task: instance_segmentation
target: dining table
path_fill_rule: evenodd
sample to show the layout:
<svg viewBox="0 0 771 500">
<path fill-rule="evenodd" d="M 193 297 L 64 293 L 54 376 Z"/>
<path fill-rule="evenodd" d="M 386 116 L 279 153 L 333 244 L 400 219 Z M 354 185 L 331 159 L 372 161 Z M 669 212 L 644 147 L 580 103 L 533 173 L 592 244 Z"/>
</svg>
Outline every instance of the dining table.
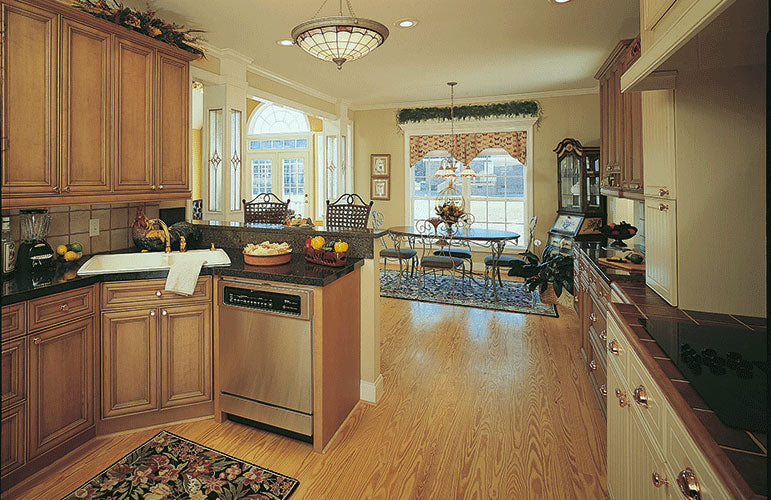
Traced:
<svg viewBox="0 0 771 500">
<path fill-rule="evenodd" d="M 492 288 L 494 299 L 498 301 L 498 295 L 495 277 L 497 273 L 500 258 L 508 241 L 516 245 L 521 234 L 510 231 L 473 227 L 453 226 L 449 227 L 443 223 L 434 227 L 429 224 L 421 225 L 397 226 L 388 228 L 387 232 L 391 235 L 395 248 L 398 252 L 403 238 L 407 240 L 410 247 L 414 247 L 415 240 L 419 239 L 424 240 L 428 238 L 446 243 L 445 248 L 450 249 L 454 246 L 467 246 L 473 245 L 488 249 L 492 257 L 491 262 Z"/>
</svg>

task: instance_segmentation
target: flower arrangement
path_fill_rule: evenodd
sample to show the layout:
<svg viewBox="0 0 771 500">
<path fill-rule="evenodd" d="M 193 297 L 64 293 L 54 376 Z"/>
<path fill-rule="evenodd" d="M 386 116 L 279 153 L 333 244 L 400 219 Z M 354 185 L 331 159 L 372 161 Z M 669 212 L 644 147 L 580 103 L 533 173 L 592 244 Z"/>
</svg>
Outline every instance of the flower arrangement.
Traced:
<svg viewBox="0 0 771 500">
<path fill-rule="evenodd" d="M 459 218 L 464 215 L 464 212 L 462 206 L 454 201 L 447 201 L 434 209 L 436 213 L 442 221 L 453 224 L 458 222 Z"/>
<path fill-rule="evenodd" d="M 196 44 L 203 40 L 195 34 L 205 32 L 197 29 L 187 29 L 183 26 L 168 22 L 156 17 L 156 11 L 151 9 L 148 4 L 146 11 L 135 10 L 125 6 L 117 0 L 73 0 L 73 6 L 96 17 L 115 23 L 143 34 L 155 39 L 178 47 L 193 54 L 204 55 L 203 50 Z"/>
</svg>

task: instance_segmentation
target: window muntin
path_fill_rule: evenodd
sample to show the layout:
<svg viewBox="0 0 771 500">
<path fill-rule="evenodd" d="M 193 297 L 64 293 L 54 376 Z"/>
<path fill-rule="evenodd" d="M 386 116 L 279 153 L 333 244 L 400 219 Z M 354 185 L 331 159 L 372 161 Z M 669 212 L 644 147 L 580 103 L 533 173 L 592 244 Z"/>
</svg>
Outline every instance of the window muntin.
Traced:
<svg viewBox="0 0 771 500">
<path fill-rule="evenodd" d="M 251 183 L 252 199 L 259 194 L 272 192 L 272 161 L 267 159 L 251 160 Z"/>
<path fill-rule="evenodd" d="M 236 211 L 240 209 L 241 199 L 241 111 L 237 110 L 231 110 L 231 118 L 230 122 L 231 132 L 230 136 L 231 140 L 230 148 L 231 152 L 230 193 L 230 211 Z"/>
<path fill-rule="evenodd" d="M 297 214 L 304 213 L 305 183 L 305 163 L 304 158 L 284 158 L 282 161 L 283 185 L 282 189 L 284 201 L 290 200 L 289 208 L 293 210 Z"/>
<path fill-rule="evenodd" d="M 223 153 L 223 109 L 213 109 L 209 111 L 209 158 L 208 162 L 209 166 L 209 211 L 218 212 L 222 210 L 222 187 L 223 180 L 222 175 Z"/>
<path fill-rule="evenodd" d="M 308 138 L 298 138 L 296 139 L 250 140 L 249 143 L 249 150 L 252 151 L 279 150 L 304 149 L 308 148 Z"/>
<path fill-rule="evenodd" d="M 272 103 L 264 103 L 257 110 L 250 120 L 248 128 L 248 135 L 269 134 L 302 133 L 306 133 L 310 132 L 310 125 L 307 116 L 303 113 L 297 110 L 276 105 Z"/>
</svg>

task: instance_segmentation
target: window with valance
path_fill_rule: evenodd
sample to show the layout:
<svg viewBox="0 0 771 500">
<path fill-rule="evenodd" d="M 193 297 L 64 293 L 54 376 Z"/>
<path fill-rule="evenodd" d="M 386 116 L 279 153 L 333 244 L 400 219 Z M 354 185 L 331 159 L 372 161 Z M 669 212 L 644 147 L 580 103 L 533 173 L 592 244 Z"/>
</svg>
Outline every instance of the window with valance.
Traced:
<svg viewBox="0 0 771 500">
<path fill-rule="evenodd" d="M 455 151 L 456 160 L 467 165 L 485 150 L 493 148 L 505 150 L 509 155 L 526 165 L 527 131 L 511 131 L 509 132 L 493 132 L 456 134 L 454 148 L 451 134 L 433 135 L 415 135 L 409 137 L 409 146 L 410 166 L 413 166 L 433 151 Z"/>
</svg>

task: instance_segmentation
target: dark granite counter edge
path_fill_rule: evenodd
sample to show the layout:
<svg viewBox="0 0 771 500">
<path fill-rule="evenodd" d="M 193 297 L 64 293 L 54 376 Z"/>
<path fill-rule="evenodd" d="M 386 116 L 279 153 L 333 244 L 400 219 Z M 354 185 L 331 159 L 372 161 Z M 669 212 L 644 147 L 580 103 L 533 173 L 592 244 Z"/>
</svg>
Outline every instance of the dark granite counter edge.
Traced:
<svg viewBox="0 0 771 500">
<path fill-rule="evenodd" d="M 105 282 L 167 278 L 168 270 L 105 274 L 86 276 L 77 276 L 71 279 L 62 279 L 64 272 L 76 272 L 80 265 L 84 264 L 91 256 L 87 256 L 78 261 L 78 265 L 57 268 L 55 280 L 62 280 L 51 284 L 1 295 L 0 305 L 4 306 L 65 291 L 76 289 L 98 283 Z M 342 277 L 363 266 L 365 259 L 355 258 L 349 258 L 345 266 L 338 268 L 325 267 L 310 263 L 306 265 L 324 269 L 320 276 L 290 275 L 271 272 L 268 268 L 262 269 L 250 265 L 248 269 L 234 268 L 233 263 L 229 266 L 213 267 L 205 267 L 201 269 L 200 275 L 213 275 L 239 277 L 267 281 L 319 287 L 327 286 Z M 16 278 L 12 275 L 2 277 L 3 281 Z"/>
<path fill-rule="evenodd" d="M 697 401 L 692 397 L 690 384 L 679 384 L 675 381 L 686 379 L 647 333 L 639 323 L 639 317 L 648 317 L 644 308 L 633 304 L 609 303 L 609 313 L 614 315 L 624 330 L 628 341 L 679 416 L 684 422 L 692 438 L 697 444 L 721 479 L 738 498 L 767 498 L 767 484 L 762 477 L 758 477 L 758 473 L 766 475 L 767 453 L 756 444 L 743 430 L 728 428 L 716 419 L 706 424 L 697 414 L 696 407 L 711 411 L 704 401 L 696 395 Z M 729 455 L 725 446 L 742 456 Z M 741 445 L 737 444 L 743 436 L 747 440 Z M 689 321 L 683 318 L 670 318 L 674 319 Z M 740 448 L 753 448 L 744 450 Z"/>
</svg>

